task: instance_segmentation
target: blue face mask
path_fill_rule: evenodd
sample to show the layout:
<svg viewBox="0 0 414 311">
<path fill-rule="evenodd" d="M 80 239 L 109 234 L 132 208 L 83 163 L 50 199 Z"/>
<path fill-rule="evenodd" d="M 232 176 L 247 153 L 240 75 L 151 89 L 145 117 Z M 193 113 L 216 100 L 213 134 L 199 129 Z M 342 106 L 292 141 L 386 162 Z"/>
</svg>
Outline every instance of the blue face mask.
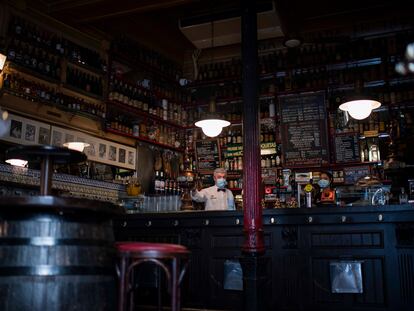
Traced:
<svg viewBox="0 0 414 311">
<path fill-rule="evenodd" d="M 318 185 L 322 188 L 326 188 L 329 187 L 330 183 L 329 180 L 322 179 L 318 181 Z"/>
<path fill-rule="evenodd" d="M 227 184 L 226 180 L 223 178 L 218 178 L 216 181 L 216 186 L 221 189 L 225 188 L 225 187 Z"/>
</svg>

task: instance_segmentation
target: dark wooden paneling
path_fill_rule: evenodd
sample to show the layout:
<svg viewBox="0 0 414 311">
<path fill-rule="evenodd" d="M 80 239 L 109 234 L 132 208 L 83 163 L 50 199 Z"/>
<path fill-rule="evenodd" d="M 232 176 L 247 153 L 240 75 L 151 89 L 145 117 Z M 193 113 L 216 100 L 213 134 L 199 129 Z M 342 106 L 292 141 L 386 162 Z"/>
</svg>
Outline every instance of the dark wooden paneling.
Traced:
<svg viewBox="0 0 414 311">
<path fill-rule="evenodd" d="M 406 311 L 414 309 L 414 249 L 412 241 L 412 234 L 414 219 L 414 209 L 410 206 L 364 207 L 342 209 L 334 208 L 319 209 L 277 210 L 264 210 L 266 256 L 269 260 L 267 269 L 269 278 L 264 289 L 267 293 L 266 310 L 295 311 L 299 310 L 380 311 Z M 117 235 L 119 239 L 151 240 L 156 241 L 177 241 L 189 247 L 192 252 L 190 266 L 183 285 L 183 298 L 184 306 L 210 309 L 231 310 L 242 310 L 242 292 L 223 289 L 224 265 L 225 260 L 237 260 L 241 255 L 241 248 L 243 237 L 240 212 L 195 212 L 193 213 L 149 214 L 130 215 L 123 219 L 116 221 Z M 362 260 L 362 265 L 364 293 L 360 294 L 332 294 L 331 290 L 329 262 L 339 260 Z M 341 222 L 344 214 L 348 222 Z M 309 216 L 318 223 L 309 222 Z"/>
</svg>

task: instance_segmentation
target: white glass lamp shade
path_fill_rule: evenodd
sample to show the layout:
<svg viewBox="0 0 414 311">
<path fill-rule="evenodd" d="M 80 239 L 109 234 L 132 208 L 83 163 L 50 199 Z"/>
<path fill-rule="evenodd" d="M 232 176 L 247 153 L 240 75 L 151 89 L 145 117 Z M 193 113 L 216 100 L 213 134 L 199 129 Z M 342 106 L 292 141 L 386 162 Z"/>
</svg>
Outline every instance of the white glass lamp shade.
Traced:
<svg viewBox="0 0 414 311">
<path fill-rule="evenodd" d="M 84 148 L 90 146 L 90 144 L 82 142 L 66 142 L 68 143 L 64 143 L 63 146 L 68 148 L 69 149 L 75 150 L 78 151 L 83 152 Z"/>
<path fill-rule="evenodd" d="M 224 120 L 218 119 L 206 119 L 196 122 L 195 124 L 197 127 L 201 127 L 202 130 L 205 135 L 209 137 L 214 137 L 218 136 L 221 132 L 223 127 L 229 126 L 230 122 Z"/>
<path fill-rule="evenodd" d="M 354 101 L 349 101 L 344 103 L 339 106 L 339 109 L 343 111 L 347 111 L 351 117 L 358 120 L 362 120 L 370 116 L 372 110 L 380 107 L 381 103 L 377 101 L 373 100 L 352 100 Z"/>
<path fill-rule="evenodd" d="M 2 71 L 4 67 L 6 60 L 7 56 L 3 54 L 0 53 L 0 71 Z"/>
<path fill-rule="evenodd" d="M 23 167 L 25 167 L 27 165 L 28 161 L 20 159 L 7 159 L 5 162 L 14 166 Z"/>
</svg>

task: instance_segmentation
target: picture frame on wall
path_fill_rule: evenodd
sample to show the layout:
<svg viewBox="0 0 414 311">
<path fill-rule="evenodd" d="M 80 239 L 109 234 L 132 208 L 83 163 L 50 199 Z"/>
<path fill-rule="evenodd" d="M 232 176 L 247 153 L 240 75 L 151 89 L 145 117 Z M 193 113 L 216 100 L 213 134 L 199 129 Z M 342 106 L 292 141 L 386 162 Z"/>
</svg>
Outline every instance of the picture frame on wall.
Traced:
<svg viewBox="0 0 414 311">
<path fill-rule="evenodd" d="M 50 144 L 50 132 L 51 126 L 45 123 L 36 121 L 9 113 L 8 119 L 4 121 L 4 128 L 3 135 L 0 136 L 0 139 L 6 141 L 19 144 L 26 145 L 46 144 Z"/>
<path fill-rule="evenodd" d="M 82 151 L 87 155 L 88 160 L 106 164 L 113 165 L 129 169 L 135 169 L 136 159 L 136 148 L 123 145 L 92 136 L 92 135 L 55 126 L 52 126 L 52 143 L 58 144 L 62 141 L 62 143 L 70 141 L 86 142 L 90 145 Z"/>
<path fill-rule="evenodd" d="M 33 120 L 10 113 L 8 119 L 4 121 L 2 134 L 0 134 L 0 139 L 5 141 L 23 145 L 50 145 L 62 147 L 65 142 L 75 141 L 88 143 L 90 145 L 85 148 L 84 152 L 87 156 L 88 160 L 120 167 L 135 170 L 137 152 L 135 147 L 120 144 L 99 138 L 82 132 L 51 125 Z"/>
</svg>

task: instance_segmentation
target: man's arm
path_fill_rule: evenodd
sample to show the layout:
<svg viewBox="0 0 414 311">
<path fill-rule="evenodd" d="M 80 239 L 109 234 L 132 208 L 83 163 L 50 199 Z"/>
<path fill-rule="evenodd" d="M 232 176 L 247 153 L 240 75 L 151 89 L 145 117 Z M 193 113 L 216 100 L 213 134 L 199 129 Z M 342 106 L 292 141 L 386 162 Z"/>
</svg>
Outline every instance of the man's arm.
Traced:
<svg viewBox="0 0 414 311">
<path fill-rule="evenodd" d="M 195 189 L 191 191 L 191 196 L 192 200 L 196 201 L 197 202 L 206 202 L 207 200 L 207 195 L 206 197 L 204 189 L 199 191 Z"/>
</svg>

